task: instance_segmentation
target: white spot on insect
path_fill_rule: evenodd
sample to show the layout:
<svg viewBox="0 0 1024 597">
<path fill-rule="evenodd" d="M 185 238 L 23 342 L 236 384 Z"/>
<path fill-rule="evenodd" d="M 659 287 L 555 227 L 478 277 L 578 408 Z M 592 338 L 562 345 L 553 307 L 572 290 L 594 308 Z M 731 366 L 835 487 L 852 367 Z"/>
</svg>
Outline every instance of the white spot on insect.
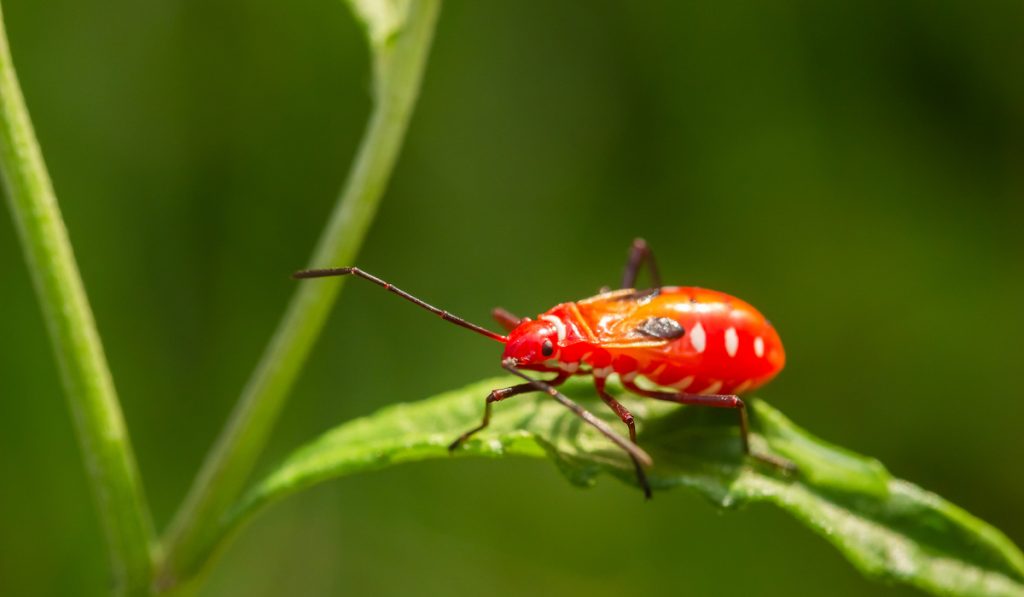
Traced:
<svg viewBox="0 0 1024 597">
<path fill-rule="evenodd" d="M 669 387 L 682 391 L 686 390 L 694 381 L 695 377 L 691 375 L 669 385 Z"/>
<path fill-rule="evenodd" d="M 558 367 L 563 371 L 570 373 L 575 373 L 578 369 L 580 364 L 577 362 L 569 363 L 559 362 Z"/>
<path fill-rule="evenodd" d="M 703 353 L 706 346 L 706 334 L 702 325 L 699 321 L 692 329 L 689 336 L 691 344 L 697 353 Z"/>
<path fill-rule="evenodd" d="M 564 323 L 559 318 L 552 315 L 543 315 L 539 318 L 551 323 L 555 326 L 558 340 L 560 343 L 564 341 L 566 337 L 566 329 Z"/>
<path fill-rule="evenodd" d="M 610 366 L 600 368 L 594 368 L 593 373 L 594 377 L 599 378 L 605 378 L 609 376 L 613 372 L 613 368 Z"/>
<path fill-rule="evenodd" d="M 729 327 L 725 333 L 725 347 L 727 352 L 730 357 L 735 357 L 739 344 L 739 340 L 737 332 L 734 327 Z"/>
<path fill-rule="evenodd" d="M 752 384 L 752 380 L 749 379 L 744 381 L 734 388 L 732 391 L 733 394 L 740 394 L 746 391 Z"/>
<path fill-rule="evenodd" d="M 637 377 L 637 373 L 635 372 L 631 372 L 625 373 L 620 375 L 621 380 L 626 383 L 631 383 Z"/>
<path fill-rule="evenodd" d="M 757 357 L 760 358 L 764 356 L 764 342 L 761 336 L 757 336 L 754 341 L 754 350 Z"/>
<path fill-rule="evenodd" d="M 719 392 L 723 384 L 722 380 L 712 380 L 712 382 L 705 388 L 698 393 L 702 394 L 715 394 Z"/>
</svg>

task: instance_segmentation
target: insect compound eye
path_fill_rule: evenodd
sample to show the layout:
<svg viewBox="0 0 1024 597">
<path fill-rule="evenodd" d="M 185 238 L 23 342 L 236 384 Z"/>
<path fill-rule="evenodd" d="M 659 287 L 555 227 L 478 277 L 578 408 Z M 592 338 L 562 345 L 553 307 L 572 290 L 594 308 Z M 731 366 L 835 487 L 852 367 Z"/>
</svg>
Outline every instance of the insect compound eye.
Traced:
<svg viewBox="0 0 1024 597">
<path fill-rule="evenodd" d="M 554 351 L 554 346 L 550 339 L 546 339 L 543 343 L 541 348 L 541 352 L 544 357 L 549 357 L 553 355 Z"/>
</svg>

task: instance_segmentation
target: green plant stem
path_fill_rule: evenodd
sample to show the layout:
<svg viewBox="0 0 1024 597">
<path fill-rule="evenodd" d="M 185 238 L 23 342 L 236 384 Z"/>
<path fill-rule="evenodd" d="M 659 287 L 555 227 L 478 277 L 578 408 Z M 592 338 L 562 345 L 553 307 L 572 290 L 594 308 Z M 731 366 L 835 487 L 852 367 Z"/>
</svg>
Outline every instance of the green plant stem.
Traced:
<svg viewBox="0 0 1024 597">
<path fill-rule="evenodd" d="M 299 285 L 284 316 L 229 421 L 195 481 L 184 504 L 168 531 L 165 544 L 166 556 L 157 585 L 163 589 L 173 587 L 197 572 L 223 536 L 225 516 L 239 497 L 301 367 L 314 344 L 340 290 L 342 279 Z M 363 241 L 396 160 L 419 89 L 439 7 L 439 0 L 418 0 L 409 4 L 409 13 L 402 27 L 373 47 L 375 107 L 348 180 L 311 261 L 310 268 L 351 264 Z"/>
<path fill-rule="evenodd" d="M 35 135 L 13 65 L 0 8 L 0 162 L 9 203 L 57 357 L 75 427 L 109 549 L 117 592 L 138 595 L 147 591 L 153 564 L 154 533 L 126 428 L 101 343 L 49 176 Z"/>
</svg>

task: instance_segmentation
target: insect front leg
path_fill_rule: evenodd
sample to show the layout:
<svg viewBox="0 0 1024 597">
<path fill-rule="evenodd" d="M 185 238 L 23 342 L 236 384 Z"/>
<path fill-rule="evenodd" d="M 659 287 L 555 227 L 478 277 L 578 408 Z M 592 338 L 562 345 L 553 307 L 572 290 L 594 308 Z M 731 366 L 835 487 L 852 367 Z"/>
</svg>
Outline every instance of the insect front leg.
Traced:
<svg viewBox="0 0 1024 597">
<path fill-rule="evenodd" d="M 463 433 L 447 448 L 451 452 L 458 448 L 474 434 L 484 429 L 489 425 L 493 404 L 514 396 L 544 390 L 531 383 L 524 383 L 509 387 L 492 390 L 485 400 L 485 408 L 482 420 L 478 426 Z M 546 383 L 550 386 L 562 385 L 571 375 L 564 372 Z"/>
<path fill-rule="evenodd" d="M 506 370 L 526 380 L 537 389 L 545 392 L 611 441 L 622 450 L 626 452 L 633 463 L 637 480 L 647 499 L 652 497 L 651 487 L 644 471 L 644 466 L 652 466 L 651 457 L 633 442 L 627 441 L 619 436 L 603 421 L 571 400 L 550 384 L 530 377 L 515 367 L 515 360 L 507 359 L 501 364 Z"/>
<path fill-rule="evenodd" d="M 633 415 L 625 407 L 606 391 L 605 387 L 607 379 L 595 377 L 594 379 L 596 391 L 602 399 L 628 427 L 630 440 L 636 444 L 636 433 L 634 419 Z"/>
<path fill-rule="evenodd" d="M 640 237 L 634 240 L 629 253 L 629 257 L 625 269 L 621 288 L 635 288 L 636 279 L 640 268 L 645 263 L 647 263 L 651 281 L 651 288 L 661 288 L 661 281 L 658 269 L 652 251 L 647 244 L 645 240 Z"/>
<path fill-rule="evenodd" d="M 674 393 L 648 390 L 641 388 L 634 383 L 623 381 L 624 387 L 635 394 L 660 400 L 668 401 L 680 404 L 706 406 L 716 408 L 725 408 L 738 410 L 742 452 L 746 455 L 787 473 L 796 473 L 796 466 L 788 460 L 772 455 L 751 450 L 749 442 L 749 422 L 746 406 L 742 399 L 735 395 Z"/>
<path fill-rule="evenodd" d="M 522 322 L 522 319 L 514 314 L 500 307 L 495 307 L 491 313 L 494 320 L 504 329 L 508 332 L 512 331 L 516 327 Z"/>
</svg>

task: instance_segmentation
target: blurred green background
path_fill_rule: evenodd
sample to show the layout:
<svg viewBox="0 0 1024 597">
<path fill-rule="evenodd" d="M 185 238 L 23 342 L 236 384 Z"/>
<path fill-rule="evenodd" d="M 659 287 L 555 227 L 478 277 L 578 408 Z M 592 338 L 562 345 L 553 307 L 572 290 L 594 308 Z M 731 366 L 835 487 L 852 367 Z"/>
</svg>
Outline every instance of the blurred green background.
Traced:
<svg viewBox="0 0 1024 597">
<path fill-rule="evenodd" d="M 479 323 L 495 304 L 529 315 L 618 280 L 630 239 L 641 234 L 652 242 L 668 282 L 723 289 L 753 302 L 773 320 L 787 344 L 788 370 L 761 395 L 822 438 L 879 458 L 896 474 L 943 495 L 1023 542 L 1024 374 L 1024 5 L 1018 2 L 575 2 L 451 0 L 444 6 L 425 84 L 400 163 L 358 264 Z M 158 525 L 167 523 L 295 288 L 286 274 L 304 265 L 347 170 L 369 110 L 367 54 L 358 28 L 339 1 L 3 0 L 13 54 L 100 327 Z M 823 540 L 768 506 L 723 514 L 685 490 L 672 491 L 645 504 L 636 491 L 608 478 L 588 492 L 569 487 L 549 462 L 455 460 L 412 465 L 332 482 L 266 511 L 230 545 L 209 579 L 204 595 L 477 594 L 509 595 L 912 594 L 866 582 Z M 0 595 L 93 595 L 108 587 L 105 554 L 50 348 L 9 216 L 0 223 Z M 262 460 L 262 471 L 315 433 L 388 404 L 432 395 L 497 373 L 498 348 L 364 285 L 349 284 Z"/>
</svg>

